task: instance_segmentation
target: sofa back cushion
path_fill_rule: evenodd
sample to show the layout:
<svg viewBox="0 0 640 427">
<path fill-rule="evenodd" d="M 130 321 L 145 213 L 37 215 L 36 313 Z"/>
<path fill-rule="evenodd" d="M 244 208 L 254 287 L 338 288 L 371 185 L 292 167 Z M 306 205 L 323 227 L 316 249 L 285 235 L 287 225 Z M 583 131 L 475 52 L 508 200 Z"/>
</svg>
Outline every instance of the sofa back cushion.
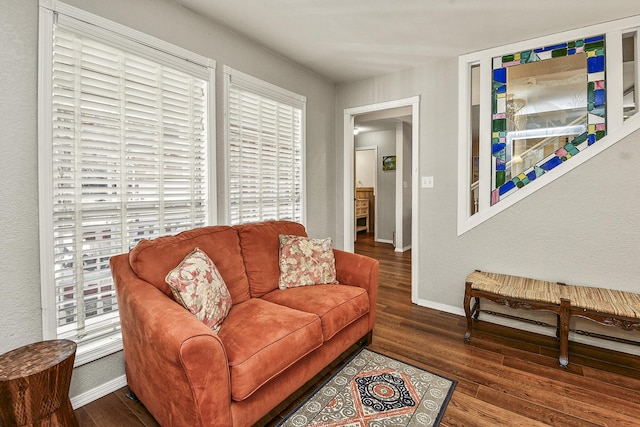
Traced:
<svg viewBox="0 0 640 427">
<path fill-rule="evenodd" d="M 129 252 L 129 261 L 132 269 L 138 277 L 152 284 L 168 295 L 172 295 L 171 291 L 165 280 L 166 275 L 179 264 L 190 253 L 197 247 L 204 251 L 214 263 L 227 286 L 234 305 L 250 299 L 249 286 L 241 252 L 238 234 L 234 228 L 227 226 L 209 226 L 186 231 L 173 236 L 166 236 L 140 242 Z"/>
<path fill-rule="evenodd" d="M 307 236 L 304 226 L 298 223 L 289 221 L 268 221 L 259 223 L 254 223 L 235 226 L 238 232 L 247 276 L 249 281 L 250 293 L 252 297 L 260 297 L 278 288 L 280 272 L 279 263 L 279 250 L 280 246 L 279 235 L 284 234 L 302 236 Z"/>
</svg>

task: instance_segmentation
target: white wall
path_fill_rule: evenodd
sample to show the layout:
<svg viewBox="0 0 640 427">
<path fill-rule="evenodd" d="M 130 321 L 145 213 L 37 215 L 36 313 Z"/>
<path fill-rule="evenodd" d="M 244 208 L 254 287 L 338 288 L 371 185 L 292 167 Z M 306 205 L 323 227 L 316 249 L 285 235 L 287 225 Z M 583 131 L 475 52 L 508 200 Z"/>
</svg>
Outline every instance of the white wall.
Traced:
<svg viewBox="0 0 640 427">
<path fill-rule="evenodd" d="M 467 125 L 457 122 L 457 58 L 444 58 L 422 67 L 362 81 L 338 85 L 338 115 L 345 109 L 420 95 L 420 143 L 419 175 L 434 176 L 435 188 L 419 189 L 419 258 L 412 268 L 418 269 L 418 296 L 420 303 L 461 313 L 465 277 L 475 269 L 521 275 L 547 280 L 612 288 L 640 292 L 640 228 L 637 217 L 640 207 L 640 181 L 637 177 L 640 164 L 640 132 L 636 132 L 598 156 L 488 221 L 459 237 L 456 231 L 457 187 L 457 127 Z M 336 172 L 340 181 L 343 167 L 342 161 L 337 161 Z M 342 123 L 338 121 L 337 135 L 342 135 Z"/>
<path fill-rule="evenodd" d="M 38 0 L 2 0 L 0 11 L 0 67 L 3 77 L 0 81 L 0 115 L 5 123 L 0 128 L 0 161 L 4 182 L 0 189 L 0 234 L 2 241 L 0 248 L 0 290 L 4 302 L 0 319 L 0 353 L 43 338 L 40 296 L 38 218 L 37 156 L 37 68 Z M 319 237 L 335 237 L 336 195 L 337 182 L 334 171 L 336 159 L 335 126 L 335 85 L 204 19 L 168 0 L 69 0 L 67 3 L 211 58 L 217 61 L 217 113 L 218 193 L 224 197 L 223 138 L 223 104 L 222 67 L 227 65 L 307 97 L 307 158 L 314 160 L 307 162 L 308 190 L 308 234 Z M 124 376 L 123 356 L 121 352 L 75 369 L 72 380 L 71 397 L 85 394 L 109 381 Z"/>
</svg>

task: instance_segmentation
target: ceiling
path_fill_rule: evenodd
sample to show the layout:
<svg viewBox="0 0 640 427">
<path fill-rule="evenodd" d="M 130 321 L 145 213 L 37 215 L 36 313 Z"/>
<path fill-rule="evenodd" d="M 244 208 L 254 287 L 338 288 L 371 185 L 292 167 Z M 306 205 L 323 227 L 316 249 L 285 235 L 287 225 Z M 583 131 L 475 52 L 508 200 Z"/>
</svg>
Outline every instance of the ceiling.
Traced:
<svg viewBox="0 0 640 427">
<path fill-rule="evenodd" d="M 449 57 L 616 19 L 640 14 L 640 0 L 354 0 L 173 0 L 186 8 L 205 17 L 336 83 L 358 80 L 423 65 L 439 58 Z"/>
</svg>

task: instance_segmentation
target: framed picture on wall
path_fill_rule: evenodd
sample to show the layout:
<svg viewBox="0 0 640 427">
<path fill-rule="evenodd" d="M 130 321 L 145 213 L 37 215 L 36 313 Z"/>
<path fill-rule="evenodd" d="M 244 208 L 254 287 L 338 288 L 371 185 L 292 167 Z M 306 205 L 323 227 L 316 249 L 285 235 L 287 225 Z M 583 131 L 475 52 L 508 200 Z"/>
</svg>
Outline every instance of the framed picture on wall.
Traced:
<svg viewBox="0 0 640 427">
<path fill-rule="evenodd" d="M 392 171 L 396 170 L 396 156 L 383 156 L 382 159 L 382 170 L 385 171 Z"/>
</svg>

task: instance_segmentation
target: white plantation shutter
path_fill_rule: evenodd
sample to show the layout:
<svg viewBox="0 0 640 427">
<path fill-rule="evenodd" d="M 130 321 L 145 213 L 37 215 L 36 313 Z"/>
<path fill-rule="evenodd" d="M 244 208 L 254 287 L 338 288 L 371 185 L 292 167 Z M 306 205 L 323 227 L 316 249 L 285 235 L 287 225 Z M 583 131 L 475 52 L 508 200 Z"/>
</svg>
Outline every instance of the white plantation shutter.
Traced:
<svg viewBox="0 0 640 427">
<path fill-rule="evenodd" d="M 231 224 L 236 224 L 268 220 L 283 219 L 304 222 L 304 195 L 303 191 L 304 175 L 303 164 L 304 142 L 305 98 L 233 70 L 226 68 L 227 78 L 227 134 L 229 198 L 229 219 Z"/>
<path fill-rule="evenodd" d="M 85 345 L 120 333 L 115 291 L 109 266 L 110 256 L 128 251 L 140 241 L 208 224 L 208 142 L 209 69 L 173 58 L 163 63 L 162 58 L 170 55 L 124 40 L 114 40 L 81 31 L 84 24 L 65 17 L 65 25 L 54 25 L 51 51 L 50 114 L 46 140 L 41 139 L 41 146 L 51 154 L 47 165 L 41 165 L 41 171 L 48 171 L 49 176 L 41 175 L 41 216 L 45 216 L 41 224 L 51 223 L 51 229 L 41 227 L 44 242 L 42 260 L 43 292 L 54 301 L 43 301 L 43 306 L 55 314 L 55 335 L 48 338 L 68 338 Z"/>
</svg>

